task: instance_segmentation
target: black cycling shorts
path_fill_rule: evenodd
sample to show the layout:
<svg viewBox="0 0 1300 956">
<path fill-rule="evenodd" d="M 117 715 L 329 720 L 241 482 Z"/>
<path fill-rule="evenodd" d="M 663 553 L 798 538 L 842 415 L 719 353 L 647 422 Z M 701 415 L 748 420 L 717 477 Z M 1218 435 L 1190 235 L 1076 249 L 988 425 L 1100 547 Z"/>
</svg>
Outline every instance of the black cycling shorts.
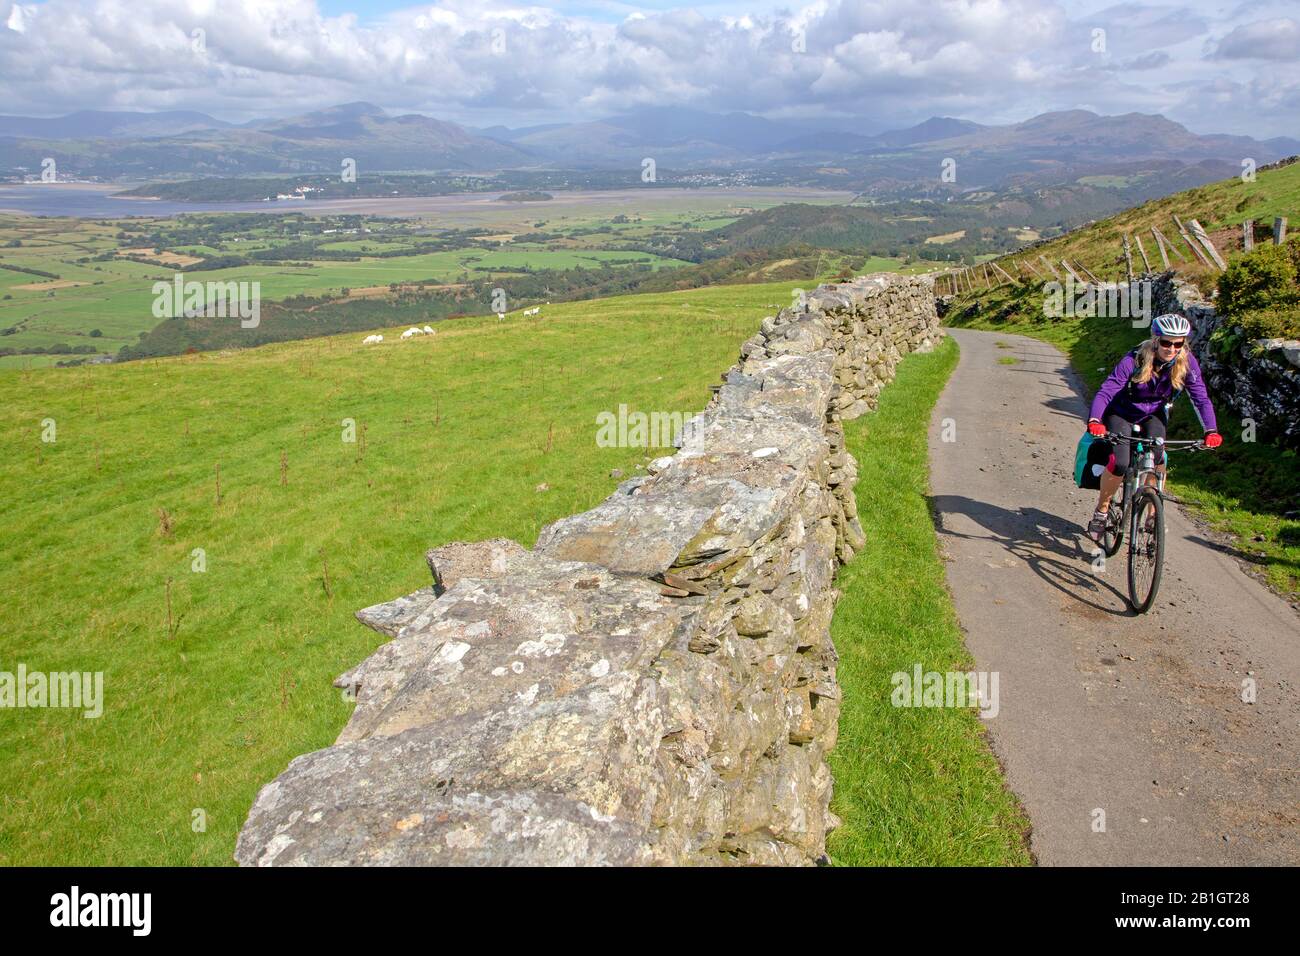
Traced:
<svg viewBox="0 0 1300 956">
<path fill-rule="evenodd" d="M 1111 443 L 1112 447 L 1110 459 L 1107 468 L 1113 475 L 1124 475 L 1129 465 L 1132 445 L 1127 442 Z M 1140 437 L 1155 438 L 1165 438 L 1167 433 L 1167 422 L 1163 414 L 1155 413 L 1136 423 L 1140 428 Z M 1132 437 L 1134 424 L 1118 414 L 1107 412 L 1103 422 L 1109 431 L 1122 436 Z"/>
</svg>

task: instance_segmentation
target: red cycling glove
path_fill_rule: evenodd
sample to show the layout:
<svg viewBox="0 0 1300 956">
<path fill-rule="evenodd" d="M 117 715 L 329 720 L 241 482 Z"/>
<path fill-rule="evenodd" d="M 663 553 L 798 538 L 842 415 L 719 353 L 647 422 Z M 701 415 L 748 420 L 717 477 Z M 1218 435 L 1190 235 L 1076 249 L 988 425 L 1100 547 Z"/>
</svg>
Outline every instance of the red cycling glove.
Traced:
<svg viewBox="0 0 1300 956">
<path fill-rule="evenodd" d="M 1217 448 L 1222 444 L 1223 438 L 1218 432 L 1207 432 L 1204 438 L 1204 442 L 1207 448 Z"/>
<path fill-rule="evenodd" d="M 1089 422 L 1087 428 L 1088 432 L 1095 437 L 1100 437 L 1105 435 L 1106 429 L 1102 423 L 1094 420 Z"/>
</svg>

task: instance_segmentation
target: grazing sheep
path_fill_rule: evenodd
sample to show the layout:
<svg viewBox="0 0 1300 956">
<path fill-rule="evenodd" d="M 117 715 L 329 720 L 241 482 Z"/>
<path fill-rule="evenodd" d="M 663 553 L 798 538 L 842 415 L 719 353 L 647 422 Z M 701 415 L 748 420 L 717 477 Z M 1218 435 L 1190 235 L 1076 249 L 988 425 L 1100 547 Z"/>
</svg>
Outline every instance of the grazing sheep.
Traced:
<svg viewBox="0 0 1300 956">
<path fill-rule="evenodd" d="M 536 315 L 540 313 L 540 307 L 534 307 L 534 308 L 526 310 L 523 313 L 524 316 L 531 316 Z"/>
<path fill-rule="evenodd" d="M 434 330 L 430 325 L 425 325 L 423 329 L 424 334 L 430 335 L 434 334 Z"/>
<path fill-rule="evenodd" d="M 363 339 L 363 344 L 375 344 L 383 341 L 383 336 L 378 334 L 371 334 Z"/>
<path fill-rule="evenodd" d="M 400 334 L 400 339 L 405 340 L 411 338 L 413 335 L 418 334 L 416 330 L 412 329 L 409 329 Z"/>
</svg>

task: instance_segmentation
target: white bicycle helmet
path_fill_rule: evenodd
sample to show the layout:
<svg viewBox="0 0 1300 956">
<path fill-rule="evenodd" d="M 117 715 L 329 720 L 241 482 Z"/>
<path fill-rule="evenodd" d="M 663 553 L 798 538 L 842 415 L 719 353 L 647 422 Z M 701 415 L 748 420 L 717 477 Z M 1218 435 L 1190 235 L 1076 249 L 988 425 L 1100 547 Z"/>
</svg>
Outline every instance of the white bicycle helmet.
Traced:
<svg viewBox="0 0 1300 956">
<path fill-rule="evenodd" d="M 1179 336 L 1187 337 L 1191 331 L 1190 322 L 1184 316 L 1174 313 L 1167 313 L 1159 316 L 1152 320 L 1151 328 L 1154 335 Z"/>
</svg>

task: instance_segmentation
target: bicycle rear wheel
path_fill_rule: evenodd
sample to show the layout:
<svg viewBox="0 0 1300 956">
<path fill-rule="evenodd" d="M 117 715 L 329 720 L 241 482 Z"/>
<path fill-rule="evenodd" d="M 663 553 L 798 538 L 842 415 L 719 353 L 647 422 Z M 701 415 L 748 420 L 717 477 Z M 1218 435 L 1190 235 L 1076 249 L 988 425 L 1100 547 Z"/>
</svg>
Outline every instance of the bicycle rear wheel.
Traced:
<svg viewBox="0 0 1300 956">
<path fill-rule="evenodd" d="M 1135 496 L 1131 508 L 1128 577 L 1130 603 L 1136 613 L 1145 613 L 1153 604 L 1160 585 L 1163 565 L 1164 528 L 1163 503 L 1159 494 L 1152 488 L 1141 488 Z"/>
</svg>

